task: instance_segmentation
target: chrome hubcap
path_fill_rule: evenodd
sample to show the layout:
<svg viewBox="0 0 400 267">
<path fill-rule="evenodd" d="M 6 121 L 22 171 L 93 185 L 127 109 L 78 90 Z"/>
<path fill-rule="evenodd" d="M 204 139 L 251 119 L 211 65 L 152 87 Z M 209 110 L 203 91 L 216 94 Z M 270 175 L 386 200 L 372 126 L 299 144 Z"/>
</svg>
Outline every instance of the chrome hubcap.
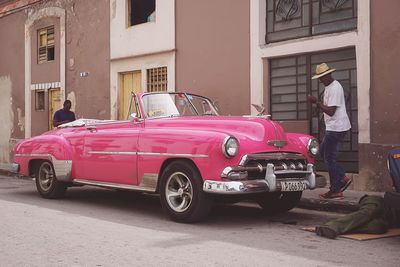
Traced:
<svg viewBox="0 0 400 267">
<path fill-rule="evenodd" d="M 42 190 L 47 191 L 50 189 L 54 180 L 54 173 L 52 168 L 50 164 L 46 162 L 41 165 L 38 176 L 39 184 Z"/>
<path fill-rule="evenodd" d="M 183 173 L 179 172 L 175 172 L 168 178 L 165 189 L 166 197 L 168 204 L 174 211 L 179 212 L 183 212 L 187 210 L 191 204 L 193 195 L 193 190 L 192 185 L 188 177 Z"/>
</svg>

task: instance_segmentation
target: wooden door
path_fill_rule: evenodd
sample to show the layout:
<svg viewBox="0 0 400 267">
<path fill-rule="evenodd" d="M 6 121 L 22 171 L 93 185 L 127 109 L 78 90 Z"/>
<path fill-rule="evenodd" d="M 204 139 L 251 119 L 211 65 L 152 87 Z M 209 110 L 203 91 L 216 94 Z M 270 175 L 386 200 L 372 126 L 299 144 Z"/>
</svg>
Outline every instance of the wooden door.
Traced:
<svg viewBox="0 0 400 267">
<path fill-rule="evenodd" d="M 50 130 L 54 128 L 53 123 L 54 113 L 62 107 L 61 99 L 60 88 L 54 88 L 56 89 L 51 89 L 48 91 L 49 97 L 49 106 L 48 104 L 49 110 L 48 108 L 49 116 L 48 122 L 49 130 Z"/>
<path fill-rule="evenodd" d="M 119 101 L 118 112 L 118 120 L 127 120 L 130 114 L 127 113 L 134 113 L 138 114 L 135 104 L 132 99 L 132 93 L 141 92 L 141 71 L 132 72 L 126 73 L 121 74 L 121 84 L 119 92 L 119 98 L 118 103 Z"/>
</svg>

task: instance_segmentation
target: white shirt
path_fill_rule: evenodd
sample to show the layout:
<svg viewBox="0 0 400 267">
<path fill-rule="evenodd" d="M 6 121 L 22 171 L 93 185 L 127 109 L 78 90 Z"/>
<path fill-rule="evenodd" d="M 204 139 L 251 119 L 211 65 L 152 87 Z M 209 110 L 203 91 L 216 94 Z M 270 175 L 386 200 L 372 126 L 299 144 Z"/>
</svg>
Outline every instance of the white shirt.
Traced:
<svg viewBox="0 0 400 267">
<path fill-rule="evenodd" d="M 344 93 L 343 87 L 341 85 L 338 81 L 334 80 L 332 83 L 325 87 L 324 95 L 323 99 L 324 105 L 329 107 L 336 106 L 336 110 L 333 116 L 329 116 L 328 114 L 324 113 L 324 118 L 327 131 L 331 131 L 340 132 L 350 130 L 351 126 L 346 110 L 345 102 Z"/>
</svg>

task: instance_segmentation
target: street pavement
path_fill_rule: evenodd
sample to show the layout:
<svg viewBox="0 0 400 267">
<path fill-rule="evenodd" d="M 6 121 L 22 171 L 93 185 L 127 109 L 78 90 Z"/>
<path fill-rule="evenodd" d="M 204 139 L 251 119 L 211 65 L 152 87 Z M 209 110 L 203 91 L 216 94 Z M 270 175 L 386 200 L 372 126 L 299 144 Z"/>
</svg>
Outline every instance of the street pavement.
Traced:
<svg viewBox="0 0 400 267">
<path fill-rule="evenodd" d="M 301 209 L 297 208 L 283 215 L 266 217 L 254 203 L 242 203 L 234 205 L 216 205 L 206 222 L 195 224 L 180 224 L 171 221 L 163 215 L 157 196 L 121 192 L 93 187 L 79 187 L 69 188 L 64 199 L 56 200 L 49 200 L 39 197 L 32 179 L 22 179 L 0 175 L 0 266 L 244 266 L 398 266 L 400 238 L 389 238 L 362 242 L 344 239 L 331 240 L 319 237 L 312 233 L 300 229 L 306 226 L 313 226 L 343 215 L 339 213 Z"/>
</svg>

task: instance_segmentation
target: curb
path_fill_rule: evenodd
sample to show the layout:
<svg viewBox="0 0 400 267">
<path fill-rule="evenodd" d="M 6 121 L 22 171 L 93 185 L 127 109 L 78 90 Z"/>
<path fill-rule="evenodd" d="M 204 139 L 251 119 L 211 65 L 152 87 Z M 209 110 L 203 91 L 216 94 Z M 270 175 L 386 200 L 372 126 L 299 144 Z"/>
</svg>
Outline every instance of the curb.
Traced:
<svg viewBox="0 0 400 267">
<path fill-rule="evenodd" d="M 358 210 L 358 202 L 342 200 L 326 200 L 311 198 L 302 198 L 299 203 L 297 207 L 305 209 L 324 211 L 336 212 L 343 213 L 350 213 Z"/>
</svg>

